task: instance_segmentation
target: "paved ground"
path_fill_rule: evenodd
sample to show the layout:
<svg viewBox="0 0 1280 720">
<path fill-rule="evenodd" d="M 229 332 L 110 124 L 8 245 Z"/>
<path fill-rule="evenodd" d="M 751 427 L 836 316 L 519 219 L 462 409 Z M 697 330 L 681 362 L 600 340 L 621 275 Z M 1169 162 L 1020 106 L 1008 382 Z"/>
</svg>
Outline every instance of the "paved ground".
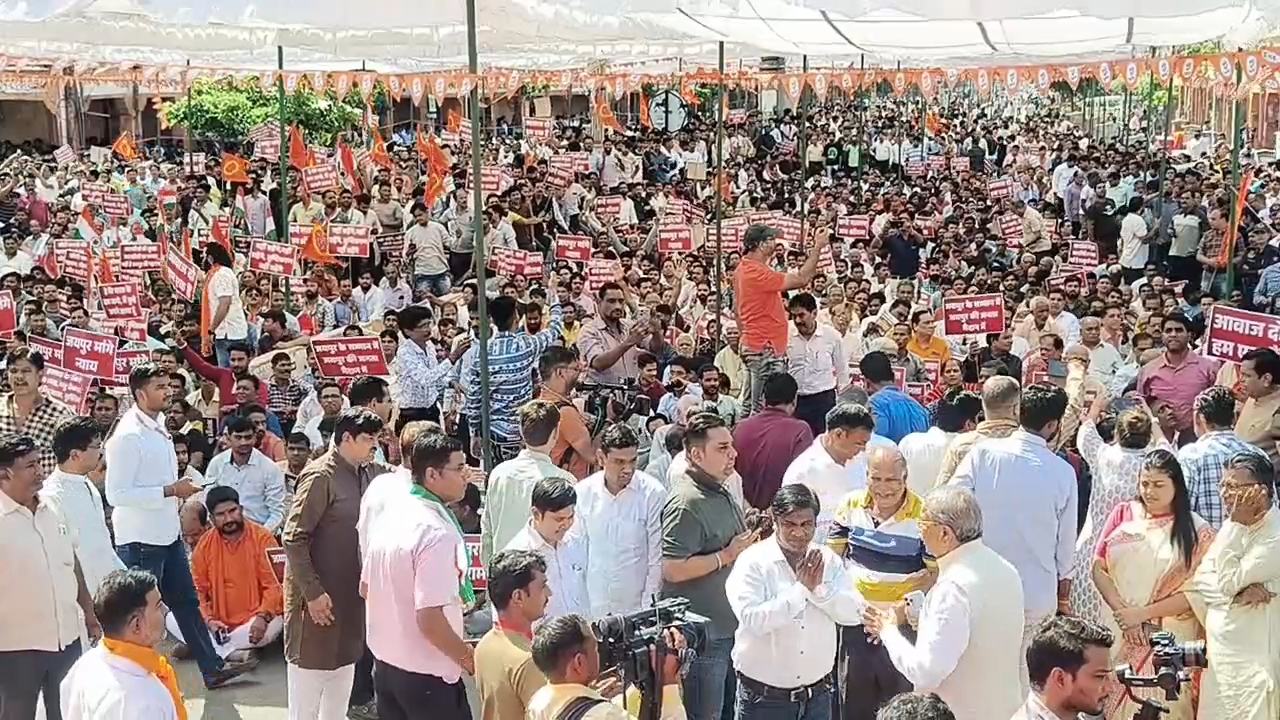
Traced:
<svg viewBox="0 0 1280 720">
<path fill-rule="evenodd" d="M 196 663 L 191 660 L 174 662 L 185 698 L 190 720 L 285 720 L 287 715 L 286 673 L 281 644 L 277 644 L 264 650 L 260 663 L 254 671 L 217 690 L 209 691 L 204 689 Z"/>
</svg>

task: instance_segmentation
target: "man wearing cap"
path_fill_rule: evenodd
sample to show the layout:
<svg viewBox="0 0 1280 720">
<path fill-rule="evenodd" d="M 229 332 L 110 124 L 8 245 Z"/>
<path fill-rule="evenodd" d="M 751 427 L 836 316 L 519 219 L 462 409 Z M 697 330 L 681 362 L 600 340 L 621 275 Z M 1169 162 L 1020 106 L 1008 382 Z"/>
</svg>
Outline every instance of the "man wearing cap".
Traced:
<svg viewBox="0 0 1280 720">
<path fill-rule="evenodd" d="M 744 405 L 748 416 L 760 408 L 764 381 L 770 375 L 786 371 L 786 357 L 788 338 L 788 317 L 782 293 L 806 287 L 816 275 L 819 255 L 829 242 L 830 228 L 818 227 L 803 266 L 796 272 L 779 272 L 768 266 L 774 255 L 777 230 L 764 225 L 753 225 L 744 232 L 742 244 L 743 255 L 735 276 L 736 313 L 741 334 L 741 353 L 748 375 Z"/>
</svg>

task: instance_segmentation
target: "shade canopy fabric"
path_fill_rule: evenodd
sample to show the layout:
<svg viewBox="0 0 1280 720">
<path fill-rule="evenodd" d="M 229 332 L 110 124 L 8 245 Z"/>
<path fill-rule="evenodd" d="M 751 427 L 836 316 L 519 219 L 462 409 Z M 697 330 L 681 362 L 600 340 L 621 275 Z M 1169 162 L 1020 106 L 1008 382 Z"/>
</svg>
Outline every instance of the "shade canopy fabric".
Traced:
<svg viewBox="0 0 1280 720">
<path fill-rule="evenodd" d="M 1103 56 L 1124 57 L 1152 46 L 1180 45 L 1227 36 L 1240 43 L 1266 32 L 1280 15 L 1280 0 L 476 0 L 480 62 L 485 66 L 539 69 L 578 68 L 596 63 L 709 65 L 715 63 L 717 43 L 725 42 L 728 59 L 754 59 L 764 54 L 807 57 L 819 64 L 844 65 L 862 60 L 870 66 L 1022 63 Z M 131 62 L 253 69 L 274 67 L 276 45 L 286 48 L 286 67 L 301 69 L 351 69 L 354 62 L 393 71 L 415 72 L 467 64 L 466 11 L 464 1 L 354 3 L 349 0 L 310 0 L 304 3 L 243 0 L 16 0 L 13 5 L 0 5 L 0 54 L 81 62 Z"/>
</svg>

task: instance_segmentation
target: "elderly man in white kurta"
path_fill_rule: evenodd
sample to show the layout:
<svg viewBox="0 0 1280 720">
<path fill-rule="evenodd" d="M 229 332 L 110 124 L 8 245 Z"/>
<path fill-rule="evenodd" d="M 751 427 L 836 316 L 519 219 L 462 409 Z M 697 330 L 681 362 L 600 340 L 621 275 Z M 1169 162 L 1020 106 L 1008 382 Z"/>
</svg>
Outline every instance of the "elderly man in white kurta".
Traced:
<svg viewBox="0 0 1280 720">
<path fill-rule="evenodd" d="M 1274 507 L 1274 472 L 1270 462 L 1258 454 L 1244 453 L 1229 459 L 1220 487 L 1228 515 L 1186 590 L 1186 597 L 1205 629 L 1211 661 L 1202 679 L 1198 717 L 1204 720 L 1274 720 L 1280 717 L 1280 597 L 1280 511 Z"/>
<path fill-rule="evenodd" d="M 1019 679 L 1019 660 L 1023 631 L 1023 590 L 1017 569 L 982 542 L 982 511 L 971 490 L 948 486 L 936 489 L 924 498 L 924 513 L 917 523 L 928 551 L 937 558 L 939 574 L 936 583 L 926 597 L 919 617 L 917 637 L 913 644 L 898 629 L 905 622 L 900 604 L 896 612 L 869 604 L 863 619 L 866 631 L 881 640 L 895 668 L 921 692 L 936 692 L 948 705 L 958 720 L 989 720 L 1012 717 L 1024 700 Z"/>
</svg>

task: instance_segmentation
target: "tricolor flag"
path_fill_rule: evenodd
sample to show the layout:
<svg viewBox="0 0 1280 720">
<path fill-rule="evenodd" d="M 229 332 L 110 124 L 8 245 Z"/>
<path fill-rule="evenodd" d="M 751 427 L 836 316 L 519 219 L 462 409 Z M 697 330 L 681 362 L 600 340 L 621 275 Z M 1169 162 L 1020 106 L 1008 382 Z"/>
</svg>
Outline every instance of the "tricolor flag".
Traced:
<svg viewBox="0 0 1280 720">
<path fill-rule="evenodd" d="M 80 239 L 88 240 L 92 246 L 100 245 L 102 236 L 101 233 L 101 224 L 97 221 L 89 207 L 87 205 L 76 218 L 75 227 L 76 236 Z"/>
</svg>

